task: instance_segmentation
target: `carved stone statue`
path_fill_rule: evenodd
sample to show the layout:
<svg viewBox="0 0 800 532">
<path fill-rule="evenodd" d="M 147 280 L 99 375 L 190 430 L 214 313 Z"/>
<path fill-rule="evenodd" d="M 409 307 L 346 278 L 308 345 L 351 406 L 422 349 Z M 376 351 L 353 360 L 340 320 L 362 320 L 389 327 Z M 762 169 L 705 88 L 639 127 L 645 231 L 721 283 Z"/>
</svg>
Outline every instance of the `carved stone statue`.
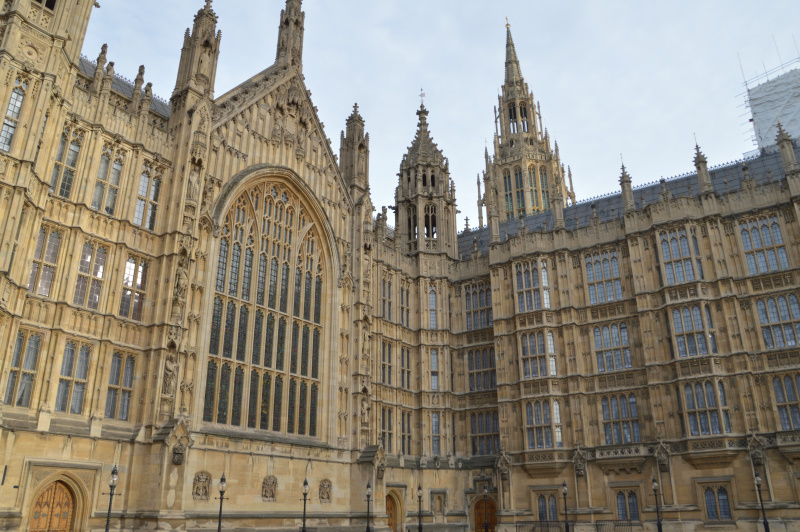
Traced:
<svg viewBox="0 0 800 532">
<path fill-rule="evenodd" d="M 752 435 L 749 441 L 748 445 L 748 449 L 753 465 L 758 466 L 762 466 L 765 460 L 764 445 L 761 439 L 758 435 Z"/>
<path fill-rule="evenodd" d="M 211 485 L 211 474 L 205 471 L 200 471 L 195 474 L 192 493 L 194 500 L 201 500 L 205 501 L 209 500 L 210 489 Z"/>
<path fill-rule="evenodd" d="M 188 261 L 185 257 L 180 259 L 180 260 L 176 274 L 175 289 L 175 297 L 180 300 L 185 300 L 189 283 L 188 274 Z"/>
<path fill-rule="evenodd" d="M 198 64 L 198 73 L 210 80 L 210 54 L 208 48 L 204 47 L 199 59 Z"/>
<path fill-rule="evenodd" d="M 277 479 L 274 475 L 270 475 L 265 477 L 262 484 L 262 498 L 264 501 L 268 501 L 272 502 L 276 500 L 277 483 Z"/>
<path fill-rule="evenodd" d="M 321 503 L 331 503 L 332 489 L 332 483 L 329 479 L 325 479 L 321 481 L 319 489 L 319 499 Z"/>
<path fill-rule="evenodd" d="M 369 414 L 371 407 L 367 398 L 362 398 L 361 403 L 361 423 L 363 427 L 367 427 L 369 424 Z"/>
<path fill-rule="evenodd" d="M 163 379 L 163 385 L 162 394 L 171 396 L 174 395 L 178 369 L 178 363 L 175 355 L 171 354 L 166 357 Z"/>
<path fill-rule="evenodd" d="M 192 164 L 192 168 L 189 175 L 187 186 L 187 200 L 193 201 L 197 201 L 199 199 L 200 183 L 199 185 L 200 176 L 196 166 Z"/>
</svg>

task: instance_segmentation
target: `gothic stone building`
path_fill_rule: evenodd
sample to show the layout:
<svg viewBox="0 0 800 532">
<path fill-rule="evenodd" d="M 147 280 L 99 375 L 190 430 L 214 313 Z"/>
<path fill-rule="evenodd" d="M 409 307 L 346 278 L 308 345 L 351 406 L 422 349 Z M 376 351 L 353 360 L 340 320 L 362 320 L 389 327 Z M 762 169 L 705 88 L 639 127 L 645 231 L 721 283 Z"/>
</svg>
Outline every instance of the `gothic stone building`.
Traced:
<svg viewBox="0 0 800 532">
<path fill-rule="evenodd" d="M 369 137 L 356 107 L 345 125 L 337 157 L 320 123 L 302 76 L 304 17 L 299 0 L 288 0 L 280 13 L 276 63 L 220 97 L 213 94 L 221 34 L 209 0 L 185 35 L 175 89 L 168 103 L 155 97 L 142 68 L 132 84 L 117 76 L 104 48 L 94 63 L 79 55 L 94 0 L 5 0 L 0 19 L 0 242 L 0 450 L 4 456 L 0 493 L 0 529 L 37 531 L 100 530 L 106 522 L 109 472 L 117 464 L 120 479 L 110 512 L 114 530 L 209 530 L 217 527 L 219 478 L 226 474 L 223 528 L 242 530 L 295 530 L 303 519 L 302 480 L 309 481 L 308 527 L 360 530 L 371 514 L 373 528 L 400 532 L 422 521 L 426 530 L 513 529 L 521 523 L 538 531 L 567 514 L 577 532 L 618 528 L 655 530 L 657 507 L 666 530 L 757 529 L 760 512 L 756 478 L 773 528 L 797 530 L 800 514 L 800 318 L 799 173 L 794 142 L 782 131 L 775 145 L 750 160 L 709 170 L 699 147 L 694 157 L 697 173 L 633 190 L 623 167 L 620 193 L 576 205 L 570 181 L 522 75 L 510 32 L 492 156 L 486 153 L 479 229 L 457 233 L 455 188 L 446 158 L 430 138 L 427 109 L 420 107 L 418 131 L 399 166 L 393 229 L 383 208 L 375 219 L 370 198 Z"/>
</svg>

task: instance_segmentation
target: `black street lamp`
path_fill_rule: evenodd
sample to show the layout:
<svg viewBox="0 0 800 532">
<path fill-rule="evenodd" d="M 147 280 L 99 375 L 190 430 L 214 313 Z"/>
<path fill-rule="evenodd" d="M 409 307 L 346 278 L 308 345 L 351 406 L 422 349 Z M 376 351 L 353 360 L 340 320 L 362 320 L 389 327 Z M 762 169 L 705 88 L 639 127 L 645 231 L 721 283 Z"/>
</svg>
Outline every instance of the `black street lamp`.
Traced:
<svg viewBox="0 0 800 532">
<path fill-rule="evenodd" d="M 662 522 L 660 514 L 660 510 L 659 495 L 658 491 L 659 485 L 654 476 L 652 479 L 652 487 L 655 499 L 656 504 L 657 522 L 657 531 L 662 532 Z"/>
<path fill-rule="evenodd" d="M 109 532 L 111 511 L 112 509 L 113 499 L 118 481 L 118 469 L 116 463 L 113 467 L 109 481 L 109 501 L 105 531 Z"/>
<path fill-rule="evenodd" d="M 565 529 L 565 532 L 569 532 L 569 526 L 567 512 L 567 498 L 568 488 L 565 480 L 562 485 L 562 491 L 564 502 Z"/>
<path fill-rule="evenodd" d="M 422 492 L 421 485 L 418 485 L 418 489 L 417 493 L 418 497 L 418 506 L 419 510 L 418 515 L 418 532 L 422 532 L 421 506 Z"/>
<path fill-rule="evenodd" d="M 485 532 L 489 532 L 488 516 L 487 505 L 487 498 L 488 490 L 487 486 L 484 486 L 484 504 L 483 508 L 484 514 L 484 518 Z"/>
<path fill-rule="evenodd" d="M 307 498 L 309 490 L 309 484 L 306 478 L 303 485 L 303 504 L 304 502 L 303 511 L 303 517 L 302 532 L 306 532 L 306 508 Z"/>
<path fill-rule="evenodd" d="M 371 484 L 368 482 L 366 491 L 367 503 L 367 517 L 366 532 L 370 532 L 370 503 L 372 492 Z"/>
<path fill-rule="evenodd" d="M 224 472 L 219 483 L 218 488 L 220 495 L 219 499 L 220 501 L 220 505 L 218 521 L 218 532 L 221 532 L 221 525 L 222 515 L 223 501 L 227 498 L 224 495 L 226 491 L 227 485 L 226 480 Z"/>
<path fill-rule="evenodd" d="M 761 490 L 762 479 L 756 471 L 755 481 L 761 508 L 762 515 L 764 528 L 764 532 L 770 532 L 770 527 L 766 515 Z"/>
</svg>

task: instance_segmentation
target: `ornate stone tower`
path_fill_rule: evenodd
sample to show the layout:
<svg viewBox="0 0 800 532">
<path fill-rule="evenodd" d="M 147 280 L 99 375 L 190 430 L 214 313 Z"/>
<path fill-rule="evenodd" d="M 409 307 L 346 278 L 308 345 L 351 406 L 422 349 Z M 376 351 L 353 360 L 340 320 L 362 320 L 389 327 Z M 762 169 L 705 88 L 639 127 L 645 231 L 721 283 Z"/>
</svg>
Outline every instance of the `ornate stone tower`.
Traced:
<svg viewBox="0 0 800 532">
<path fill-rule="evenodd" d="M 457 250 L 455 218 L 456 212 L 455 187 L 449 176 L 449 162 L 431 138 L 427 121 L 428 112 L 423 103 L 417 113 L 419 118 L 418 129 L 414 139 L 400 165 L 399 184 L 396 190 L 396 228 L 400 235 L 403 252 L 408 253 L 441 253 L 453 258 L 457 258 Z"/>
<path fill-rule="evenodd" d="M 276 64 L 280 64 L 288 66 L 294 66 L 302 72 L 302 58 L 305 14 L 301 10 L 302 0 L 287 0 L 286 7 L 281 13 L 281 19 L 279 30 L 278 47 L 276 57 Z"/>
<path fill-rule="evenodd" d="M 340 171 L 346 182 L 352 187 L 357 187 L 361 194 L 369 189 L 369 134 L 365 132 L 365 123 L 358 110 L 359 105 L 355 104 L 352 113 L 346 121 L 346 130 L 341 133 L 340 146 Z"/>
<path fill-rule="evenodd" d="M 507 25 L 505 80 L 498 98 L 500 106 L 495 108 L 494 159 L 487 158 L 487 178 L 486 194 L 496 196 L 483 202 L 489 209 L 493 199 L 498 200 L 494 206 L 501 220 L 511 219 L 550 209 L 555 186 L 557 182 L 561 198 L 574 198 L 574 192 L 568 190 L 556 143 L 555 150 L 551 149 L 550 138 L 547 132 L 543 131 L 540 105 L 535 104 L 534 97 L 522 75 L 509 25 Z"/>
</svg>

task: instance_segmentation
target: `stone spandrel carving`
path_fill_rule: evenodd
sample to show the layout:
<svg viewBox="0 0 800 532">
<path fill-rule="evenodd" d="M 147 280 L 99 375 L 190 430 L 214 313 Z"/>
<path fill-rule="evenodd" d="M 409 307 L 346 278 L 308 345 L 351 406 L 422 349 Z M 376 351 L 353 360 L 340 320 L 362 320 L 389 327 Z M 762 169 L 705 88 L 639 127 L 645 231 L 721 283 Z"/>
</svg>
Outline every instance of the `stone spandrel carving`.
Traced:
<svg viewBox="0 0 800 532">
<path fill-rule="evenodd" d="M 273 502 L 276 500 L 277 484 L 277 479 L 274 475 L 270 475 L 265 477 L 262 483 L 262 500 L 269 502 Z"/>
<path fill-rule="evenodd" d="M 332 483 L 329 479 L 325 479 L 320 482 L 319 493 L 319 499 L 321 503 L 331 503 L 332 489 Z"/>
<path fill-rule="evenodd" d="M 199 500 L 208 501 L 210 496 L 211 476 L 207 471 L 200 471 L 195 474 L 192 493 L 194 500 Z"/>
</svg>

